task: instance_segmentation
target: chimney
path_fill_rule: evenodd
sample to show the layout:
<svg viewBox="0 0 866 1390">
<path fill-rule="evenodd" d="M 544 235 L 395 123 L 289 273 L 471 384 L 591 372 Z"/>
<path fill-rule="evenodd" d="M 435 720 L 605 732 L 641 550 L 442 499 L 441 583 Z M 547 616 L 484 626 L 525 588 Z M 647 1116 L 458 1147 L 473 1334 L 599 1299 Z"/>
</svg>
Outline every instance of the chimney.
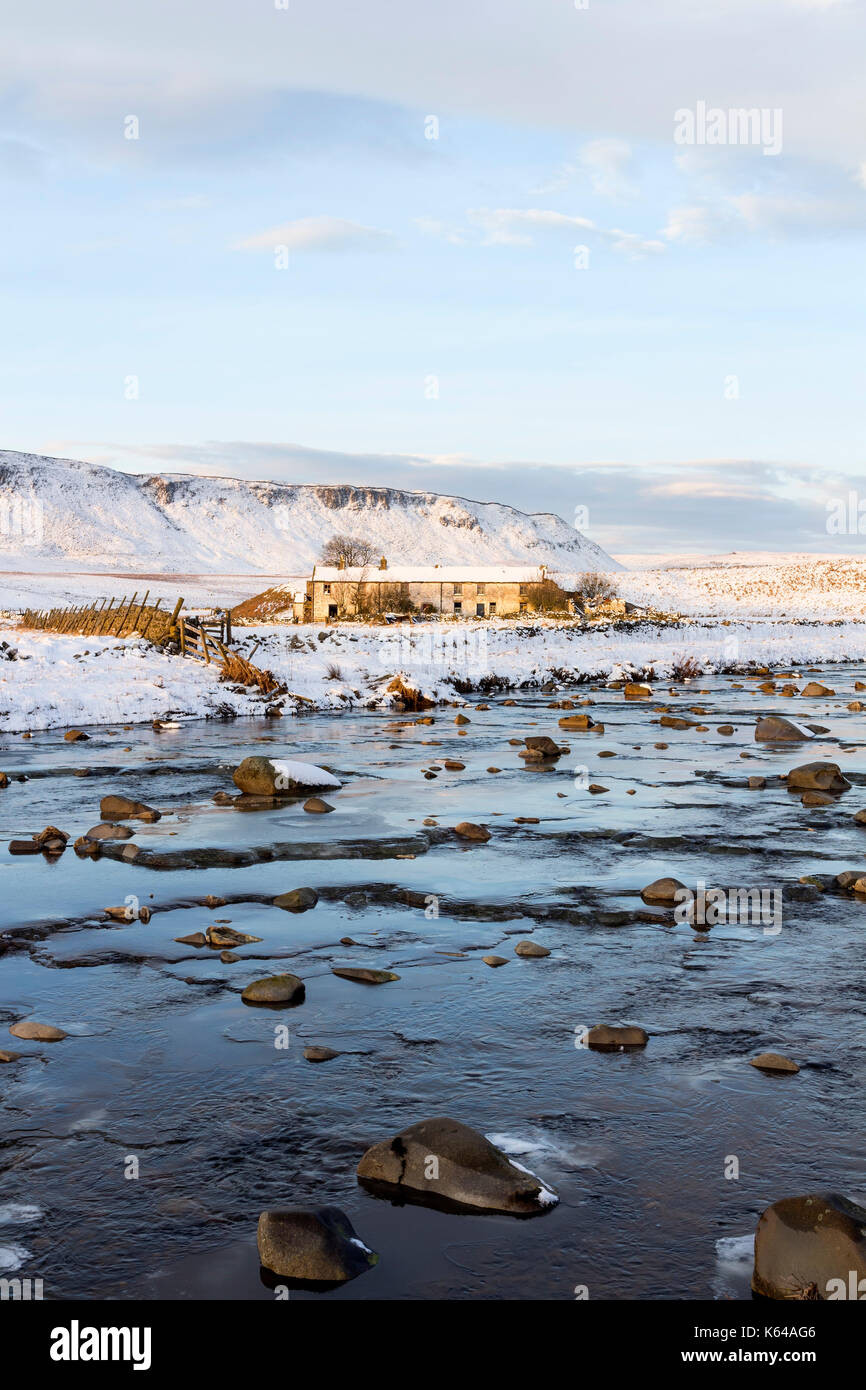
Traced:
<svg viewBox="0 0 866 1390">
<path fill-rule="evenodd" d="M 379 570 L 382 571 L 387 570 L 388 566 L 386 557 L 383 555 L 380 559 L 379 566 Z"/>
<path fill-rule="evenodd" d="M 340 556 L 338 560 L 337 566 L 338 570 L 345 570 L 346 566 L 345 556 Z"/>
</svg>

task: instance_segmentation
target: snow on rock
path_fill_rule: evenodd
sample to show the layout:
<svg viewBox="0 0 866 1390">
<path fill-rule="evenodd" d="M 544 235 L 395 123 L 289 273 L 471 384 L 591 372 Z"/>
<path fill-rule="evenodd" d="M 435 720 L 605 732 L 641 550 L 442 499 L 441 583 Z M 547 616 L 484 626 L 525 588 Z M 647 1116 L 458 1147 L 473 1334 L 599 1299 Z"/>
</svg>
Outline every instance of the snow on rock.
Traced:
<svg viewBox="0 0 866 1390">
<path fill-rule="evenodd" d="M 333 774 L 317 766 L 299 761 L 269 759 L 278 776 L 295 785 L 316 789 L 331 788 L 339 789 L 342 784 Z"/>
</svg>

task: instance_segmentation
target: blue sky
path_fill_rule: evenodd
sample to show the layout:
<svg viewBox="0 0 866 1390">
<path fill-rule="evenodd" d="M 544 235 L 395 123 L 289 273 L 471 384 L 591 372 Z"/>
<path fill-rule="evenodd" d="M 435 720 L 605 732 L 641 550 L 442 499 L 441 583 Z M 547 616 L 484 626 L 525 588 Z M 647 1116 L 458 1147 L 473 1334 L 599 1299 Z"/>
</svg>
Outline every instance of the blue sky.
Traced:
<svg viewBox="0 0 866 1390">
<path fill-rule="evenodd" d="M 135 470 L 208 471 L 303 481 L 368 482 L 462 494 L 567 516 L 585 506 L 588 533 L 613 552 L 767 548 L 857 551 L 861 537 L 826 535 L 826 501 L 858 486 L 864 447 L 863 260 L 866 213 L 866 103 L 860 71 L 866 28 L 861 0 L 592 1 L 582 10 L 570 0 L 319 1 L 188 0 L 181 8 L 154 0 L 134 8 L 90 0 L 73 7 L 48 0 L 31 11 L 8 5 L 0 70 L 0 198 L 2 202 L 0 447 L 85 458 Z M 699 104 L 782 111 L 782 153 L 751 146 L 677 145 L 674 112 Z M 138 119 L 138 139 L 124 138 L 130 115 Z"/>
</svg>

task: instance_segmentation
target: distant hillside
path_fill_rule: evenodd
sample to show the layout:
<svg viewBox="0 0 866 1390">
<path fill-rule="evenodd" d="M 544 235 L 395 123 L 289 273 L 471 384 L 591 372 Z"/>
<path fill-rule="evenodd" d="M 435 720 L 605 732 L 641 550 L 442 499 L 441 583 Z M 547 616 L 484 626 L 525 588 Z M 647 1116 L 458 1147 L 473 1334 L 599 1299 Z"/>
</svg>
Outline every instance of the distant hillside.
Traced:
<svg viewBox="0 0 866 1390">
<path fill-rule="evenodd" d="M 621 568 L 611 557 L 553 513 L 526 514 L 508 506 L 433 493 L 364 486 L 299 485 L 180 474 L 133 475 L 81 462 L 0 450 L 0 570 L 46 571 L 64 569 L 141 572 L 307 574 L 326 540 L 337 531 L 365 537 L 393 563 L 522 562 L 570 571 Z"/>
</svg>

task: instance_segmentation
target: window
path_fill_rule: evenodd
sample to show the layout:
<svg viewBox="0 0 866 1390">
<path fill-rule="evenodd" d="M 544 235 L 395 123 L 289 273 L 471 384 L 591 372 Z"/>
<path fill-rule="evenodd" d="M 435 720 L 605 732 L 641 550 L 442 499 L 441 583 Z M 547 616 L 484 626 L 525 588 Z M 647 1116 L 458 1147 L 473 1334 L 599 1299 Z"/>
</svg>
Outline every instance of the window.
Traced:
<svg viewBox="0 0 866 1390">
<path fill-rule="evenodd" d="M 528 586 L 524 583 L 519 584 L 519 593 L 521 597 L 527 596 L 528 591 Z"/>
<path fill-rule="evenodd" d="M 496 602 L 492 601 L 489 604 L 489 615 L 495 615 L 496 611 Z"/>
<path fill-rule="evenodd" d="M 462 597 L 462 583 L 455 583 L 453 586 L 453 593 L 455 597 L 460 596 Z"/>
<path fill-rule="evenodd" d="M 486 594 L 486 585 L 483 583 L 478 583 L 476 587 L 476 591 L 479 596 Z"/>
<path fill-rule="evenodd" d="M 485 617 L 485 606 L 483 602 L 476 603 L 476 617 Z"/>
<path fill-rule="evenodd" d="M 331 594 L 331 584 L 323 584 L 323 592 L 326 596 Z"/>
<path fill-rule="evenodd" d="M 462 614 L 462 601 L 455 601 L 453 610 L 455 614 Z"/>
</svg>

